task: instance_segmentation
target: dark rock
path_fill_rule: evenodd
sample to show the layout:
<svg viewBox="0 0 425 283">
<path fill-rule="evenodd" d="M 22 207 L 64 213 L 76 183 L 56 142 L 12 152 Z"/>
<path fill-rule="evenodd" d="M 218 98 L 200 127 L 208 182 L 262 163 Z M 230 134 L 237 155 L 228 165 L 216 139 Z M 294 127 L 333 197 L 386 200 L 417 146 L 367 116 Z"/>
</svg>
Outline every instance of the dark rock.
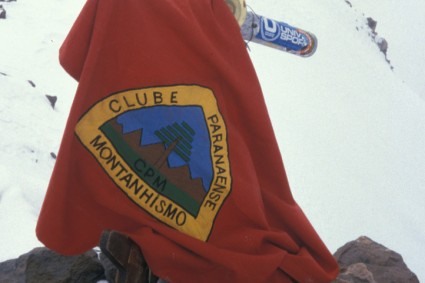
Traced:
<svg viewBox="0 0 425 283">
<path fill-rule="evenodd" d="M 375 40 L 381 52 L 385 54 L 383 55 L 387 55 L 388 45 L 388 43 L 384 38 L 378 37 L 377 36 Z"/>
<path fill-rule="evenodd" d="M 103 266 L 104 267 L 106 280 L 109 282 L 115 282 L 116 275 L 118 271 L 117 267 L 102 253 L 100 253 L 100 260 Z"/>
<path fill-rule="evenodd" d="M 51 152 L 50 155 L 53 159 L 57 159 L 57 155 L 53 152 Z"/>
<path fill-rule="evenodd" d="M 0 19 L 6 19 L 6 10 L 4 9 L 2 5 L 0 5 Z"/>
<path fill-rule="evenodd" d="M 395 68 L 391 65 L 391 61 L 387 58 L 388 43 L 386 39 L 380 36 L 378 36 L 378 34 L 376 30 L 377 25 L 377 21 L 370 17 L 369 17 L 365 20 L 367 20 L 367 26 L 369 27 L 370 31 L 369 35 L 376 44 L 381 52 L 384 54 L 386 62 L 387 62 L 392 70 Z"/>
<path fill-rule="evenodd" d="M 53 109 L 55 108 L 55 105 L 57 101 L 57 96 L 46 95 L 46 97 L 49 101 Z"/>
<path fill-rule="evenodd" d="M 30 85 L 35 88 L 36 86 L 36 84 L 31 80 L 27 80 Z"/>
<path fill-rule="evenodd" d="M 13 259 L 15 260 L 10 260 L 0 263 L 0 282 L 9 283 L 19 283 L 24 282 L 26 281 L 25 276 L 25 263 L 22 261 L 17 260 L 19 259 Z"/>
<path fill-rule="evenodd" d="M 399 254 L 377 243 L 366 237 L 361 237 L 356 240 L 348 243 L 339 249 L 334 255 L 340 266 L 340 274 L 338 278 L 334 283 L 419 283 L 417 276 L 408 268 Z"/>
<path fill-rule="evenodd" d="M 368 16 L 367 21 L 368 25 L 370 29 L 371 29 L 374 34 L 376 34 L 377 20 L 376 22 L 373 18 L 369 17 Z"/>
<path fill-rule="evenodd" d="M 0 282 L 5 283 L 68 283 L 92 283 L 104 279 L 104 270 L 98 258 L 96 253 L 92 250 L 77 256 L 62 256 L 46 248 L 37 248 L 19 257 L 19 258 L 0 263 Z"/>
</svg>

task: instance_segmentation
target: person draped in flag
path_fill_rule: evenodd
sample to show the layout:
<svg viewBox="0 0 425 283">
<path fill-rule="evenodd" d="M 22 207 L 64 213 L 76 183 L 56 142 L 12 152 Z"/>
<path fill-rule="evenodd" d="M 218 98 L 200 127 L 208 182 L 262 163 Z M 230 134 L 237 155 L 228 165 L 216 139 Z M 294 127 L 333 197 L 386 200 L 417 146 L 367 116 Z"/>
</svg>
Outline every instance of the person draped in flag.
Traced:
<svg viewBox="0 0 425 283">
<path fill-rule="evenodd" d="M 168 282 L 308 282 L 323 283 L 332 281 L 339 271 L 336 262 L 292 196 L 283 164 L 259 82 L 240 32 L 239 26 L 224 0 L 123 0 L 88 0 L 60 49 L 60 61 L 65 70 L 79 83 L 66 126 L 55 166 L 38 220 L 37 237 L 49 248 L 65 255 L 80 254 L 100 244 L 104 253 L 120 268 L 116 279 L 122 282 L 146 282 L 148 271 Z"/>
</svg>

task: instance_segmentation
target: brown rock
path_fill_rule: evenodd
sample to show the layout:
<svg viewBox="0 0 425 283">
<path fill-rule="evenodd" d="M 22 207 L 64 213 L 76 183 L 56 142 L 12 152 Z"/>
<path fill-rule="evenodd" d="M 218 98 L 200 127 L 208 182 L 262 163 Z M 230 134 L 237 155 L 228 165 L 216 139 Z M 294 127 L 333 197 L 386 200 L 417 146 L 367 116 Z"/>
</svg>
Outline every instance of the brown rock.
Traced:
<svg viewBox="0 0 425 283">
<path fill-rule="evenodd" d="M 417 276 L 408 268 L 399 254 L 377 243 L 366 237 L 361 237 L 356 240 L 348 243 L 339 249 L 334 255 L 340 266 L 340 274 L 335 283 L 419 283 Z"/>
<path fill-rule="evenodd" d="M 342 282 L 359 283 L 377 283 L 374 278 L 372 273 L 368 270 L 367 266 L 363 263 L 358 263 L 350 265 L 347 269 L 341 270 L 341 272 L 339 276 L 340 279 L 345 280 Z"/>
</svg>

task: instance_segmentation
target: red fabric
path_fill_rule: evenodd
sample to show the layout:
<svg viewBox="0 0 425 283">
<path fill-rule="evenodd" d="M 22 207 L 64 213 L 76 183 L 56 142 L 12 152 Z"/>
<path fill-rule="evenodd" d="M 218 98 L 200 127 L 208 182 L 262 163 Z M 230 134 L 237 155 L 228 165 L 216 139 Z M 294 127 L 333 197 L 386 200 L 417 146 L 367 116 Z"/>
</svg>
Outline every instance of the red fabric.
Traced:
<svg viewBox="0 0 425 283">
<path fill-rule="evenodd" d="M 60 50 L 60 63 L 79 83 L 55 167 L 38 221 L 37 235 L 46 246 L 58 252 L 69 255 L 81 253 L 97 245 L 102 229 L 114 229 L 130 235 L 140 246 L 153 272 L 171 282 L 329 282 L 337 276 L 337 265 L 292 196 L 258 80 L 248 55 L 237 24 L 223 0 L 88 0 Z M 167 199 L 162 202 L 129 191 L 118 185 L 135 182 L 136 174 L 130 173 L 130 167 L 112 167 L 111 153 L 120 148 L 115 142 L 101 143 L 110 136 L 99 130 L 100 124 L 131 110 L 144 111 L 149 109 L 125 100 L 143 93 L 150 95 L 157 90 L 175 92 L 163 98 L 173 105 L 162 105 L 163 101 L 149 107 L 156 111 L 156 106 L 180 106 L 202 108 L 210 138 L 212 165 L 213 183 L 220 183 L 221 189 L 214 193 L 211 186 L 200 204 L 195 226 L 186 225 L 191 216 L 183 209 L 176 210 L 165 218 L 157 217 L 156 212 L 163 213 L 164 207 L 174 208 Z M 210 107 L 218 116 L 207 116 Z M 142 206 L 149 201 L 153 210 Z M 159 189 L 154 196 L 163 197 Z"/>
</svg>

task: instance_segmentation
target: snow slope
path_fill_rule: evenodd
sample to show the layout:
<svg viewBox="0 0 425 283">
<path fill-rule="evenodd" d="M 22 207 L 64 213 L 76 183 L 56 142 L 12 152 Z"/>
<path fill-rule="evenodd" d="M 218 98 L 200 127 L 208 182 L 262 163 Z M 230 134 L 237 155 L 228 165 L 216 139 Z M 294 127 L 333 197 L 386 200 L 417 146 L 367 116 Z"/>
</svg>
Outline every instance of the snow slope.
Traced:
<svg viewBox="0 0 425 283">
<path fill-rule="evenodd" d="M 249 0 L 249 4 L 256 13 L 287 22 L 315 33 L 319 39 L 319 47 L 316 54 L 310 58 L 302 58 L 251 43 L 251 56 L 262 85 L 294 195 L 331 251 L 363 234 L 402 254 L 408 266 L 424 281 L 425 277 L 421 255 L 425 254 L 425 191 L 425 87 L 423 82 L 425 58 L 420 52 L 413 52 L 415 47 L 425 47 L 425 37 L 414 37 L 415 44 L 404 44 L 412 41 L 411 33 L 404 32 L 413 26 L 425 28 L 425 22 L 419 11 L 424 11 L 422 0 L 409 0 L 405 3 L 387 0 L 362 1 L 351 0 L 352 8 L 343 0 L 299 0 Z M 36 220 L 54 162 L 52 154 L 57 152 L 64 126 L 76 85 L 57 64 L 57 50 L 83 4 L 84 0 L 47 0 L 4 3 L 9 19 L 0 21 L 0 223 L 1 230 L 0 261 L 15 257 L 40 244 L 34 234 Z M 365 20 L 370 16 L 378 21 L 377 32 L 389 42 L 388 58 L 394 67 L 393 72 L 369 36 Z M 53 110 L 45 94 L 58 96 L 58 102 Z"/>
<path fill-rule="evenodd" d="M 425 100 L 425 67 L 423 63 L 425 60 L 425 37 L 421 31 L 425 30 L 425 19 L 424 15 L 425 7 L 425 1 L 415 0 L 407 0 L 401 5 L 399 1 L 391 0 L 380 0 L 370 1 L 352 0 L 353 7 L 358 11 L 361 11 L 367 15 L 378 20 L 378 32 L 383 35 L 390 43 L 390 48 L 388 51 L 388 55 L 397 67 L 394 71 L 403 81 Z"/>
<path fill-rule="evenodd" d="M 84 2 L 60 0 L 54 1 L 33 1 L 1 2 L 7 12 L 7 20 L 0 20 L 0 185 L 0 261 L 15 257 L 41 244 L 36 239 L 34 231 L 37 218 L 54 163 L 51 153 L 57 153 L 63 130 L 77 84 L 60 68 L 57 57 L 59 47 Z M 46 94 L 59 97 L 54 110 L 47 99 Z"/>
<path fill-rule="evenodd" d="M 425 101 L 405 82 L 398 71 L 398 61 L 391 58 L 392 53 L 403 53 L 404 49 L 388 53 L 394 67 L 393 73 L 363 26 L 365 21 L 364 15 L 342 1 L 322 0 L 318 5 L 315 0 L 291 1 L 282 0 L 274 1 L 251 0 L 251 5 L 257 13 L 280 19 L 314 32 L 319 37 L 319 49 L 313 57 L 304 59 L 289 56 L 251 44 L 253 60 L 262 84 L 295 197 L 332 251 L 360 235 L 367 235 L 403 255 L 408 265 L 425 281 L 422 257 L 425 237 L 425 194 L 424 190 L 425 180 Z M 424 59 L 415 65 L 417 73 L 423 72 Z M 379 29 L 379 18 L 377 32 L 382 36 L 387 37 Z M 389 50 L 394 46 L 389 40 Z M 274 8 L 280 6 L 281 10 Z"/>
</svg>

